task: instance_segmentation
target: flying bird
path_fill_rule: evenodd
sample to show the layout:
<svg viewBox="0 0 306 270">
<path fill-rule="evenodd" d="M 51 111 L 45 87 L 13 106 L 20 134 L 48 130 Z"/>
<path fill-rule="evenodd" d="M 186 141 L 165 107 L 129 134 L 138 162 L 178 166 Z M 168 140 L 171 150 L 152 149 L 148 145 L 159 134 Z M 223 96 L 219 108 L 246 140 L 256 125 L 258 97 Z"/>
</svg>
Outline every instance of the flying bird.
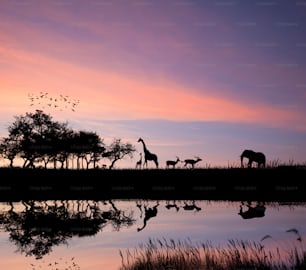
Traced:
<svg viewBox="0 0 306 270">
<path fill-rule="evenodd" d="M 286 230 L 286 232 L 291 232 L 298 236 L 298 238 L 296 240 L 301 242 L 302 240 L 301 235 L 300 235 L 298 230 L 294 228 Z"/>
<path fill-rule="evenodd" d="M 288 232 L 292 232 L 298 235 L 299 235 L 299 233 L 297 229 L 293 228 L 285 231 Z"/>
<path fill-rule="evenodd" d="M 260 240 L 262 241 L 269 238 L 273 238 L 272 237 L 271 235 L 266 235 Z"/>
</svg>

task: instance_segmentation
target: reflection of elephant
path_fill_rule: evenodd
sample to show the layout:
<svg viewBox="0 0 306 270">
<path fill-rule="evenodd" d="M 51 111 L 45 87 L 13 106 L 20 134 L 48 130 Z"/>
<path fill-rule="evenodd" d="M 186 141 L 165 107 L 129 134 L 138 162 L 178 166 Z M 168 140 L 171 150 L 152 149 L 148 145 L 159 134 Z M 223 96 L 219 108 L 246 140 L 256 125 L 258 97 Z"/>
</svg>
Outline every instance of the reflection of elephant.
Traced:
<svg viewBox="0 0 306 270">
<path fill-rule="evenodd" d="M 245 211 L 243 211 L 242 206 L 240 206 L 240 210 L 238 214 L 244 219 L 258 218 L 266 216 L 265 215 L 265 211 L 266 209 L 264 205 L 262 204 L 258 204 L 254 207 L 250 206 L 252 205 L 247 205 L 247 208 L 249 208 Z"/>
<path fill-rule="evenodd" d="M 252 163 L 255 162 L 257 163 L 257 167 L 265 167 L 266 163 L 266 158 L 264 154 L 260 152 L 255 152 L 252 150 L 244 150 L 240 157 L 241 159 L 241 166 L 243 169 L 243 160 L 244 158 L 248 158 L 248 166 L 249 168 L 252 167 Z"/>
</svg>

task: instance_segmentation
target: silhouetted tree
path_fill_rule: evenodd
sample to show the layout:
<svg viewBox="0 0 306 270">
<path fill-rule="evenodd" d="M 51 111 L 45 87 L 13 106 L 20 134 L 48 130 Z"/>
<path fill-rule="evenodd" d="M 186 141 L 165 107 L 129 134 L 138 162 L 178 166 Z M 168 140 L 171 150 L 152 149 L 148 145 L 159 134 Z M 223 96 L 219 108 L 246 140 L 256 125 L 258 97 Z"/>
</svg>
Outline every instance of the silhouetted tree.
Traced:
<svg viewBox="0 0 306 270">
<path fill-rule="evenodd" d="M 75 132 L 73 137 L 72 139 L 72 143 L 71 148 L 77 158 L 77 167 L 79 170 L 80 166 L 80 161 L 81 159 L 82 168 L 84 167 L 83 165 L 83 161 L 87 162 L 86 163 L 86 168 L 88 169 L 90 164 L 93 163 L 94 168 L 101 157 L 102 153 L 105 151 L 105 147 L 102 139 L 94 132 L 82 131 L 78 131 L 80 132 Z"/>
<path fill-rule="evenodd" d="M 13 167 L 13 164 L 14 160 L 17 156 L 20 150 L 20 146 L 19 142 L 14 139 L 14 137 L 11 138 L 11 136 L 7 138 L 1 138 L 0 143 L 0 156 L 4 159 L 8 159 L 10 163 L 9 167 Z"/>
<path fill-rule="evenodd" d="M 0 140 L 0 157 L 10 160 L 10 165 L 12 168 L 15 158 L 19 158 L 23 159 L 23 168 L 34 168 L 37 164 L 42 163 L 46 169 L 52 161 L 54 168 L 57 168 L 57 163 L 60 162 L 60 168 L 69 168 L 69 160 L 72 160 L 72 168 L 74 159 L 76 158 L 77 168 L 83 167 L 85 161 L 87 170 L 91 165 L 96 169 L 98 161 L 102 158 L 108 158 L 111 162 L 110 170 L 112 169 L 117 161 L 124 158 L 127 155 L 133 158 L 133 152 L 136 151 L 135 147 L 129 143 L 122 143 L 120 139 L 115 139 L 107 149 L 102 139 L 98 136 L 96 132 L 82 131 L 75 131 L 68 127 L 68 123 L 62 123 L 52 120 L 51 116 L 46 114 L 41 110 L 37 110 L 33 113 L 26 113 L 25 115 L 15 116 L 15 120 L 8 128 L 9 136 Z"/>
<path fill-rule="evenodd" d="M 132 144 L 128 143 L 123 143 L 122 144 L 121 139 L 114 139 L 110 146 L 108 147 L 106 152 L 102 154 L 102 157 L 106 157 L 107 158 L 111 161 L 111 166 L 110 164 L 109 169 L 112 169 L 117 161 L 122 159 L 126 156 L 129 156 L 131 159 L 133 156 L 133 154 L 136 150 L 134 146 Z"/>
<path fill-rule="evenodd" d="M 66 168 L 68 168 L 68 161 L 69 157 L 73 157 L 73 154 L 70 147 L 74 132 L 71 128 L 69 128 L 67 123 L 60 123 L 54 122 L 56 123 L 52 123 L 53 127 L 50 131 L 51 131 L 46 139 L 49 145 L 51 145 L 51 148 L 46 152 L 44 154 L 48 160 L 54 162 L 54 168 L 58 167 L 57 166 L 57 161 L 61 163 L 61 168 L 64 168 L 64 164 L 66 163 Z"/>
<path fill-rule="evenodd" d="M 15 120 L 8 128 L 9 133 L 9 137 L 6 139 L 10 141 L 10 144 L 15 144 L 14 150 L 11 154 L 14 158 L 18 156 L 24 159 L 23 167 L 35 167 L 34 163 L 40 158 L 40 161 L 42 161 L 42 157 L 47 153 L 51 153 L 50 135 L 55 133 L 60 128 L 60 124 L 56 122 L 53 122 L 51 116 L 46 114 L 40 110 L 36 110 L 36 113 L 27 113 L 24 115 L 19 116 L 15 116 Z M 18 148 L 18 153 L 15 152 Z"/>
</svg>

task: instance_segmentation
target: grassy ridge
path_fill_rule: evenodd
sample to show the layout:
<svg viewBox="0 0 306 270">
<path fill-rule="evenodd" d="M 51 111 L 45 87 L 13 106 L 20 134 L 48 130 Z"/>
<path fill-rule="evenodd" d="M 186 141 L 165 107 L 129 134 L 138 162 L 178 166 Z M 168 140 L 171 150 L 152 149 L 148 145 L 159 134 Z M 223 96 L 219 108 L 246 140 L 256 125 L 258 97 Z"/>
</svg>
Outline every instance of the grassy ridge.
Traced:
<svg viewBox="0 0 306 270">
<path fill-rule="evenodd" d="M 239 168 L 227 169 L 160 169 L 150 169 L 140 170 L 128 169 L 106 170 L 69 170 L 0 168 L 0 200 L 41 199 L 132 199 L 136 198 L 151 199 L 194 199 L 227 200 L 254 200 L 277 201 L 305 201 L 306 187 L 306 167 L 287 166 L 274 168 L 260 169 L 243 169 Z"/>
</svg>

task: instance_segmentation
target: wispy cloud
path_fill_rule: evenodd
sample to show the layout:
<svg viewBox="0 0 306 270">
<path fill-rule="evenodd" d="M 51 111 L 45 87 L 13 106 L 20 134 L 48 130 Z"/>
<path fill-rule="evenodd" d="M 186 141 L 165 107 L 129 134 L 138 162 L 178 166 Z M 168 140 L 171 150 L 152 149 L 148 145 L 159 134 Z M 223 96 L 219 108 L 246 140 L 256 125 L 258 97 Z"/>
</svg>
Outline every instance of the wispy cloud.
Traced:
<svg viewBox="0 0 306 270">
<path fill-rule="evenodd" d="M 116 74 L 102 69 L 98 70 L 76 65 L 33 52 L 28 52 L 16 49 L 2 48 L 1 54 L 6 55 L 6 59 L 18 67 L 24 69 L 19 73 L 6 74 L 1 87 L 6 88 L 10 87 L 12 91 L 20 91 L 21 96 L 7 96 L 2 102 L 8 104 L 17 103 L 19 98 L 25 99 L 25 93 L 43 89 L 53 92 L 64 91 L 77 97 L 82 101 L 84 107 L 80 106 L 81 113 L 87 113 L 91 115 L 100 115 L 105 119 L 138 119 L 151 118 L 177 120 L 222 121 L 254 123 L 261 123 L 267 125 L 304 129 L 302 116 L 293 108 L 286 108 L 265 104 L 247 103 L 218 94 L 224 90 L 208 84 L 202 87 L 208 89 L 208 94 L 195 88 L 181 86 L 175 82 L 162 78 L 151 79 L 145 78 L 131 77 L 123 73 Z M 20 82 L 26 82 L 22 88 Z"/>
</svg>

